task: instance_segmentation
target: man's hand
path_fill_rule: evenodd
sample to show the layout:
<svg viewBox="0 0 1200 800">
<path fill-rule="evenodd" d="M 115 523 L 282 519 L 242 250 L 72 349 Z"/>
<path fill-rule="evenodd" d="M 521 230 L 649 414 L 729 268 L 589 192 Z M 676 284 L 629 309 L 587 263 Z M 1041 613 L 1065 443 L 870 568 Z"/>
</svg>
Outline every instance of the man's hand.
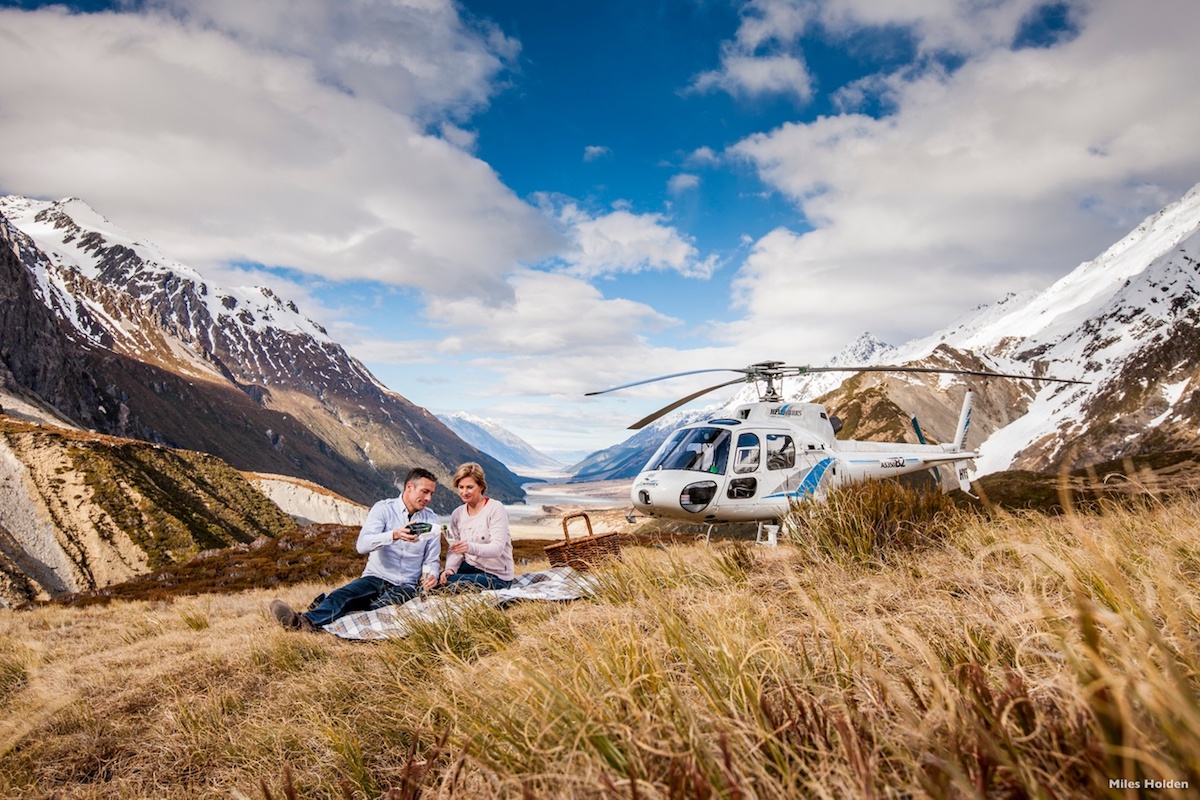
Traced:
<svg viewBox="0 0 1200 800">
<path fill-rule="evenodd" d="M 419 537 L 410 530 L 409 525 L 401 528 L 397 529 L 392 532 L 392 541 L 402 540 L 408 542 L 415 542 L 419 541 Z"/>
<path fill-rule="evenodd" d="M 439 579 L 437 574 L 432 574 L 422 580 L 421 584 L 424 589 L 427 590 L 431 589 L 438 585 Z"/>
<path fill-rule="evenodd" d="M 419 522 L 411 522 L 403 527 L 393 531 L 392 536 L 392 541 L 402 540 L 409 542 L 418 542 L 421 536 L 429 532 L 432 528 L 431 523 Z"/>
</svg>

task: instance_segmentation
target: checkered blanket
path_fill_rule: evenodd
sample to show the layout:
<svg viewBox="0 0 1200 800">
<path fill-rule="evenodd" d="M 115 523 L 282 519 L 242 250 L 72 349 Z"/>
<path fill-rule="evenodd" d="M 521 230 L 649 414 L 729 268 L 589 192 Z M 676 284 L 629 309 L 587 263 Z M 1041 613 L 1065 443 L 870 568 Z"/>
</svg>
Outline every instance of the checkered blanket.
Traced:
<svg viewBox="0 0 1200 800">
<path fill-rule="evenodd" d="M 439 620 L 458 613 L 466 604 L 482 602 L 498 606 L 519 600 L 558 601 L 573 600 L 591 596 L 595 589 L 595 578 L 566 567 L 559 567 L 537 572 L 527 573 L 517 577 L 509 588 L 457 594 L 434 593 L 416 597 L 406 603 L 343 616 L 324 626 L 324 630 L 345 639 L 370 640 L 404 637 L 413 622 Z"/>
</svg>

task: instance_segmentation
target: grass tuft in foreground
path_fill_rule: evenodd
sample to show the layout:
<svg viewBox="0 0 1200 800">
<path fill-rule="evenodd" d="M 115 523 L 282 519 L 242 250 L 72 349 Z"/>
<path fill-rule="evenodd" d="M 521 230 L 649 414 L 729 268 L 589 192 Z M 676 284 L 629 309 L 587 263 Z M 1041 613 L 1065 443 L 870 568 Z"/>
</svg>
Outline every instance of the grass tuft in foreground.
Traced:
<svg viewBox="0 0 1200 800">
<path fill-rule="evenodd" d="M 435 620 L 405 639 L 370 646 L 281 631 L 267 619 L 263 592 L 82 608 L 48 607 L 0 616 L 0 667 L 18 678 L 0 699 L 0 795 L 16 797 L 470 798 L 485 797 L 773 798 L 778 797 L 1124 797 L 1116 781 L 1160 782 L 1150 796 L 1183 797 L 1200 785 L 1200 558 L 1196 532 L 1200 500 L 1179 500 L 1049 517 L 1032 514 L 952 517 L 936 532 L 877 534 L 851 556 L 834 538 L 767 549 L 735 544 L 632 550 L 602 573 L 596 598 L 564 605 L 470 606 L 459 620 Z M 300 605 L 321 586 L 285 589 L 283 598 Z"/>
<path fill-rule="evenodd" d="M 832 490 L 824 501 L 802 501 L 794 505 L 781 531 L 789 541 L 816 557 L 846 564 L 881 564 L 898 556 L 940 543 L 961 526 L 971 513 L 956 505 L 950 497 L 934 487 L 910 488 L 895 481 L 870 480 Z"/>
</svg>

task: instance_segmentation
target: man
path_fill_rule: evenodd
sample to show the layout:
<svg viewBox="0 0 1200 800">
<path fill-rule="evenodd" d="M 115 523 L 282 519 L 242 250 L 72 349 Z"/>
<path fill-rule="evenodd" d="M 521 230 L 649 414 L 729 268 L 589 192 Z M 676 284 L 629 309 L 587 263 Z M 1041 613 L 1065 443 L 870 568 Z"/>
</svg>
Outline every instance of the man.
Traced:
<svg viewBox="0 0 1200 800">
<path fill-rule="evenodd" d="M 407 473 L 401 497 L 381 500 L 372 507 L 357 539 L 356 550 L 369 556 L 362 576 L 332 592 L 313 608 L 299 614 L 283 601 L 276 599 L 270 605 L 271 614 L 285 628 L 310 631 L 321 627 L 346 614 L 407 601 L 417 594 L 418 585 L 428 589 L 437 584 L 440 552 L 440 535 L 437 515 L 426 507 L 435 492 L 436 477 L 426 469 L 416 468 Z M 409 528 L 416 523 L 427 523 L 433 527 L 422 537 Z"/>
</svg>

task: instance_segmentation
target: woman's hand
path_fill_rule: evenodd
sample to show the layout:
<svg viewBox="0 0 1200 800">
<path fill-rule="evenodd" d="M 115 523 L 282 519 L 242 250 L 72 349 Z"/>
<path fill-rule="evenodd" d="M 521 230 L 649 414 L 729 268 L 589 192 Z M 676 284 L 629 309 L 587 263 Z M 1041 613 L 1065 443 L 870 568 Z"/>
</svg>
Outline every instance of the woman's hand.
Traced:
<svg viewBox="0 0 1200 800">
<path fill-rule="evenodd" d="M 449 548 L 449 552 L 457 554 L 467 554 L 469 547 L 467 542 L 463 540 L 457 540 Z"/>
<path fill-rule="evenodd" d="M 441 574 L 439 584 L 443 586 L 447 584 L 449 577 L 455 574 L 449 570 L 444 570 Z"/>
</svg>

